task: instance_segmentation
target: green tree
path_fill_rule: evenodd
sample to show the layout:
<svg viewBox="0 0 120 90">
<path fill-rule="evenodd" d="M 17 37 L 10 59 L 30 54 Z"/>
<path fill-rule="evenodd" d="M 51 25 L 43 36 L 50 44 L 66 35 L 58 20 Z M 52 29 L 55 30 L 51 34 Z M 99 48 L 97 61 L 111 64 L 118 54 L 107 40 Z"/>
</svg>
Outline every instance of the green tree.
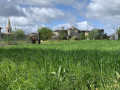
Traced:
<svg viewBox="0 0 120 90">
<path fill-rule="evenodd" d="M 64 30 L 60 30 L 59 35 L 59 39 L 62 40 L 66 40 L 67 39 L 66 35 L 66 31 Z"/>
<path fill-rule="evenodd" d="M 81 40 L 85 40 L 85 33 L 83 32 L 80 33 L 80 38 Z"/>
<path fill-rule="evenodd" d="M 93 29 L 91 32 L 90 31 L 88 36 L 90 40 L 95 40 L 97 31 L 96 29 Z"/>
<path fill-rule="evenodd" d="M 38 28 L 38 32 L 40 32 L 40 36 L 42 40 L 47 40 L 52 38 L 53 34 L 53 32 L 50 28 L 46 27 L 41 27 L 43 28 Z"/>
<path fill-rule="evenodd" d="M 94 39 L 101 40 L 102 40 L 104 35 L 104 29 L 97 29 L 96 34 L 96 38 Z"/>
<path fill-rule="evenodd" d="M 104 36 L 108 34 L 104 34 L 104 29 L 93 29 L 89 34 L 90 41 L 91 40 L 100 40 L 105 39 L 106 36 Z"/>
<path fill-rule="evenodd" d="M 120 40 L 120 26 L 117 30 L 118 40 Z"/>
<path fill-rule="evenodd" d="M 106 32 L 103 36 L 103 39 L 109 39 L 110 38 L 107 34 Z"/>
<path fill-rule="evenodd" d="M 15 37 L 18 39 L 24 39 L 25 37 L 25 33 L 22 29 L 18 29 L 12 33 L 17 36 Z"/>
</svg>

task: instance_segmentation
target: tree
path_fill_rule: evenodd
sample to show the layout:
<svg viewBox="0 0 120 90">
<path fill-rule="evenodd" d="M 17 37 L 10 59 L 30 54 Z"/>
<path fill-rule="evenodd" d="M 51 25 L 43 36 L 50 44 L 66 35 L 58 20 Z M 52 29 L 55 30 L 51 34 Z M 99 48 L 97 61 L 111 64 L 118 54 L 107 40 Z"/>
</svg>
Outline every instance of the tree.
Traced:
<svg viewBox="0 0 120 90">
<path fill-rule="evenodd" d="M 59 33 L 59 39 L 62 40 L 66 40 L 67 39 L 66 35 L 66 31 L 64 30 L 60 30 Z"/>
<path fill-rule="evenodd" d="M 104 29 L 93 29 L 89 34 L 89 38 L 92 40 L 100 40 L 108 38 L 106 32 L 104 35 Z"/>
<path fill-rule="evenodd" d="M 117 30 L 118 40 L 120 40 L 120 26 Z"/>
<path fill-rule="evenodd" d="M 50 28 L 46 27 L 41 27 L 43 28 L 38 28 L 38 31 L 41 35 L 40 39 L 41 38 L 43 40 L 47 40 L 52 38 L 53 34 L 53 32 Z"/>
<path fill-rule="evenodd" d="M 12 33 L 15 34 L 17 39 L 24 39 L 25 37 L 25 32 L 21 29 L 18 29 Z"/>
<path fill-rule="evenodd" d="M 90 31 L 88 36 L 90 40 L 95 40 L 97 32 L 96 28 L 95 30 L 94 28 L 91 32 Z"/>
<path fill-rule="evenodd" d="M 85 40 L 85 33 L 83 32 L 80 33 L 80 38 L 81 40 Z"/>
<path fill-rule="evenodd" d="M 96 34 L 96 38 L 94 39 L 101 40 L 102 40 L 104 35 L 104 29 L 97 29 Z"/>
<path fill-rule="evenodd" d="M 107 34 L 106 32 L 103 36 L 103 39 L 109 39 L 111 37 L 107 35 Z"/>
<path fill-rule="evenodd" d="M 73 36 L 72 35 L 71 40 L 79 40 L 79 37 L 77 36 Z"/>
<path fill-rule="evenodd" d="M 110 34 L 110 39 L 113 40 L 115 40 L 115 34 L 114 32 L 111 36 Z"/>
</svg>

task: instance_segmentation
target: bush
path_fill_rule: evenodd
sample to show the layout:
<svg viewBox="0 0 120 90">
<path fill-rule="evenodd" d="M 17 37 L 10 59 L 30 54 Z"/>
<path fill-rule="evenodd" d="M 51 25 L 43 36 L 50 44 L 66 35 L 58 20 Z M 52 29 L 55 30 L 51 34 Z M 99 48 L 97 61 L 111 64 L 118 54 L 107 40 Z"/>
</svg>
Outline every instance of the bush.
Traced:
<svg viewBox="0 0 120 90">
<path fill-rule="evenodd" d="M 78 36 L 73 36 L 72 35 L 71 40 L 79 40 Z"/>
</svg>

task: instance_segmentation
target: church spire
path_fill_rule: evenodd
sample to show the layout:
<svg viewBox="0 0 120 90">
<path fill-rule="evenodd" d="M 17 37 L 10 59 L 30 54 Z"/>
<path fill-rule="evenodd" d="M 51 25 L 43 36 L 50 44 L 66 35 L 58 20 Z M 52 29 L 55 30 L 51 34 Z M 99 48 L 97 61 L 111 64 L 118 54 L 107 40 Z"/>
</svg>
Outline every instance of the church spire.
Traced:
<svg viewBox="0 0 120 90">
<path fill-rule="evenodd" d="M 8 18 L 7 27 L 11 27 L 10 22 L 10 18 Z"/>
<path fill-rule="evenodd" d="M 9 34 L 11 34 L 12 28 L 10 22 L 10 18 L 8 18 L 6 29 L 6 33 Z"/>
</svg>

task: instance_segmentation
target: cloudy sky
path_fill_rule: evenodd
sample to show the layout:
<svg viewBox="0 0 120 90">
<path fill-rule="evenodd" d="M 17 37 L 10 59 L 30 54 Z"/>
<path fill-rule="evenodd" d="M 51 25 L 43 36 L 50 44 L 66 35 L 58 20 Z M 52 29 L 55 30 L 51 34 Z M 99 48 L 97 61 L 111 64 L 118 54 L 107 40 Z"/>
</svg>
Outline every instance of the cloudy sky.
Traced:
<svg viewBox="0 0 120 90">
<path fill-rule="evenodd" d="M 94 28 L 101 28 L 105 29 L 105 32 L 109 34 L 112 34 L 115 30 L 117 28 L 120 26 L 120 0 L 0 0 L 0 26 L 3 27 L 2 33 L 3 31 L 4 33 L 8 17 L 10 17 L 12 28 L 14 29 L 15 25 L 17 28 L 21 28 L 24 30 L 28 33 L 32 32 L 36 32 L 38 27 L 46 26 L 47 27 L 51 28 L 52 30 L 61 29 L 61 27 L 65 27 L 65 29 L 70 28 L 68 27 L 74 26 L 79 29 L 82 30 L 90 30 Z"/>
</svg>

